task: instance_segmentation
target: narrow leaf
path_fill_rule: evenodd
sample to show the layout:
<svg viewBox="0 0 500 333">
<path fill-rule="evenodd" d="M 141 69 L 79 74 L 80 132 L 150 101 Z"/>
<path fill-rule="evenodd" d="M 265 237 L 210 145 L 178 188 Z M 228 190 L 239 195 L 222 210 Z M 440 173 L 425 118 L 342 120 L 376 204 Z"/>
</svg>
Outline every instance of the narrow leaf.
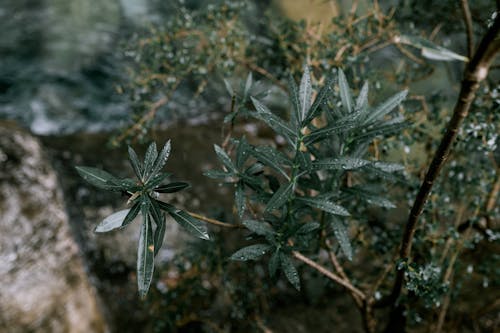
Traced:
<svg viewBox="0 0 500 333">
<path fill-rule="evenodd" d="M 206 177 L 208 177 L 214 179 L 226 178 L 231 177 L 232 174 L 224 171 L 218 170 L 208 170 L 203 173 Z"/>
<path fill-rule="evenodd" d="M 377 120 L 381 119 L 390 112 L 397 106 L 407 97 L 408 91 L 404 90 L 394 95 L 384 102 L 378 106 L 373 110 L 371 110 L 364 121 L 365 124 L 368 124 Z"/>
<path fill-rule="evenodd" d="M 221 147 L 216 144 L 214 144 L 214 149 L 218 157 L 218 158 L 228 170 L 234 173 L 238 172 L 237 171 L 229 156 L 227 154 Z"/>
<path fill-rule="evenodd" d="M 165 165 L 167 161 L 170 154 L 171 148 L 171 142 L 169 139 L 165 144 L 161 151 L 156 159 L 156 160 L 152 169 L 151 174 L 156 175 Z"/>
<path fill-rule="evenodd" d="M 252 148 L 245 138 L 244 137 L 240 139 L 236 153 L 236 166 L 239 170 L 242 167 L 248 158 L 251 152 Z"/>
<path fill-rule="evenodd" d="M 290 283 L 299 291 L 300 291 L 300 278 L 298 272 L 289 256 L 286 255 L 282 253 L 280 253 L 280 257 L 281 267 L 283 271 L 283 272 Z"/>
<path fill-rule="evenodd" d="M 156 228 L 154 234 L 154 256 L 156 256 L 162 246 L 165 234 L 166 228 L 165 216 L 162 212 L 161 217 L 161 219 L 156 222 Z"/>
<path fill-rule="evenodd" d="M 265 165 L 270 167 L 282 175 L 289 181 L 289 176 L 282 166 L 283 164 L 287 165 L 291 165 L 291 161 L 282 153 L 271 147 L 267 146 L 261 146 L 254 148 L 252 153 L 256 159 Z"/>
<path fill-rule="evenodd" d="M 304 66 L 304 71 L 303 75 L 301 79 L 299 91 L 300 109 L 300 114 L 299 123 L 301 123 L 305 118 L 311 106 L 312 91 L 312 87 L 310 74 L 308 66 Z"/>
<path fill-rule="evenodd" d="M 339 87 L 342 104 L 344 108 L 347 112 L 349 114 L 353 112 L 353 101 L 349 85 L 342 69 L 339 69 L 338 72 Z"/>
<path fill-rule="evenodd" d="M 135 219 L 139 212 L 141 207 L 141 205 L 140 201 L 136 201 L 125 218 L 122 223 L 121 228 L 123 228 L 127 226 L 129 224 Z"/>
<path fill-rule="evenodd" d="M 297 197 L 295 200 L 302 202 L 312 207 L 317 208 L 324 211 L 335 215 L 346 216 L 350 216 L 349 212 L 345 208 L 330 201 L 325 199 L 316 197 L 312 198 L 304 197 Z"/>
<path fill-rule="evenodd" d="M 244 100 L 246 100 L 248 98 L 250 90 L 252 86 L 253 81 L 253 77 L 252 72 L 249 72 L 249 73 L 247 77 L 244 89 Z"/>
<path fill-rule="evenodd" d="M 129 146 L 128 148 L 129 158 L 131 165 L 138 179 L 143 180 L 142 176 L 143 174 L 143 169 L 141 164 L 136 153 L 133 149 L 133 148 Z"/>
<path fill-rule="evenodd" d="M 257 118 L 263 121 L 277 133 L 281 135 L 291 143 L 293 143 L 293 139 L 297 136 L 296 135 L 295 131 L 286 123 L 280 118 L 272 113 L 266 106 L 256 99 L 252 97 L 252 101 L 257 112 L 253 112 L 252 115 Z"/>
<path fill-rule="evenodd" d="M 316 222 L 308 222 L 310 223 L 306 223 L 300 227 L 297 231 L 298 234 L 307 234 L 317 230 L 320 228 L 320 224 Z"/>
<path fill-rule="evenodd" d="M 319 111 L 321 111 L 321 107 L 326 101 L 328 96 L 331 92 L 331 88 L 333 84 L 334 80 L 332 77 L 328 77 L 325 84 L 324 85 L 321 89 L 316 97 L 305 118 L 304 123 L 305 124 L 307 124 L 318 115 Z"/>
<path fill-rule="evenodd" d="M 243 248 L 234 253 L 230 258 L 231 260 L 242 261 L 255 260 L 257 259 L 266 253 L 271 247 L 271 245 L 267 244 L 255 244 Z"/>
<path fill-rule="evenodd" d="M 148 292 L 153 275 L 154 267 L 154 242 L 151 222 L 148 215 L 145 215 L 141 228 L 138 248 L 137 269 L 137 278 L 139 293 L 142 298 L 144 298 Z"/>
<path fill-rule="evenodd" d="M 404 165 L 398 163 L 394 163 L 382 162 L 377 161 L 372 163 L 371 166 L 382 171 L 391 173 L 392 172 L 404 171 L 405 169 Z"/>
<path fill-rule="evenodd" d="M 276 250 L 271 256 L 268 263 L 268 268 L 270 276 L 273 277 L 275 276 L 278 268 L 279 268 L 280 264 L 280 254 L 279 250 Z"/>
<path fill-rule="evenodd" d="M 91 167 L 77 166 L 76 169 L 79 175 L 86 181 L 92 185 L 99 188 L 107 190 L 115 191 L 119 191 L 125 189 L 120 180 L 116 178 L 107 172 L 103 170 Z"/>
<path fill-rule="evenodd" d="M 173 182 L 166 185 L 163 185 L 154 189 L 155 192 L 164 193 L 172 193 L 180 191 L 189 187 L 190 185 L 189 183 L 185 182 Z"/>
<path fill-rule="evenodd" d="M 334 125 L 330 125 L 320 129 L 313 131 L 305 137 L 304 142 L 306 145 L 310 145 L 318 141 L 326 139 L 333 135 L 341 133 L 345 131 L 354 127 L 354 122 L 350 119 L 338 120 Z"/>
<path fill-rule="evenodd" d="M 369 87 L 368 82 L 365 81 L 356 101 L 356 109 L 357 111 L 366 112 L 367 108 L 368 108 L 368 97 Z"/>
<path fill-rule="evenodd" d="M 371 163 L 369 161 L 357 158 L 347 157 L 339 157 L 337 158 L 328 158 L 317 160 L 312 162 L 312 169 L 315 170 L 354 170 L 362 167 Z"/>
<path fill-rule="evenodd" d="M 156 187 L 161 184 L 164 180 L 171 176 L 171 173 L 157 173 L 148 180 L 146 184 L 145 184 L 148 189 L 152 189 Z"/>
<path fill-rule="evenodd" d="M 230 83 L 227 79 L 223 79 L 223 81 L 225 85 L 225 87 L 227 91 L 231 98 L 232 96 L 233 98 L 234 93 L 233 89 Z"/>
<path fill-rule="evenodd" d="M 270 212 L 275 209 L 277 209 L 284 205 L 291 197 L 293 194 L 293 189 L 294 183 L 290 182 L 282 185 L 274 194 L 268 202 L 265 210 L 266 212 Z"/>
<path fill-rule="evenodd" d="M 235 202 L 239 218 L 241 219 L 243 217 L 245 210 L 246 205 L 245 200 L 244 186 L 242 181 L 240 181 L 236 184 L 235 195 Z"/>
<path fill-rule="evenodd" d="M 263 221 L 251 220 L 245 220 L 244 222 L 243 220 L 243 225 L 253 232 L 259 235 L 263 236 L 274 235 L 275 233 L 271 226 L 267 222 Z"/>
<path fill-rule="evenodd" d="M 187 231 L 192 235 L 201 239 L 208 240 L 210 239 L 207 230 L 206 225 L 202 222 L 196 219 L 187 213 L 181 210 L 175 209 L 171 209 L 167 211 L 176 221 L 180 225 Z"/>
<path fill-rule="evenodd" d="M 147 150 L 145 155 L 144 162 L 143 178 L 146 182 L 149 178 L 149 177 L 153 175 L 152 173 L 154 164 L 158 156 L 157 148 L 156 147 L 156 143 L 153 141 L 149 146 Z"/>
<path fill-rule="evenodd" d="M 352 261 L 353 252 L 347 229 L 344 224 L 341 220 L 333 216 L 331 216 L 330 222 L 334 232 L 336 238 L 339 243 L 341 249 L 344 254 L 348 259 L 348 260 Z"/>
<path fill-rule="evenodd" d="M 94 231 L 97 233 L 102 233 L 110 231 L 117 228 L 121 227 L 126 217 L 132 209 L 126 209 L 114 213 L 107 217 L 96 227 Z"/>
<path fill-rule="evenodd" d="M 289 85 L 288 83 L 291 103 L 293 108 L 292 117 L 291 117 L 294 122 L 296 126 L 296 131 L 300 130 L 301 124 L 301 109 L 298 88 L 292 75 L 290 73 L 289 78 Z"/>
</svg>

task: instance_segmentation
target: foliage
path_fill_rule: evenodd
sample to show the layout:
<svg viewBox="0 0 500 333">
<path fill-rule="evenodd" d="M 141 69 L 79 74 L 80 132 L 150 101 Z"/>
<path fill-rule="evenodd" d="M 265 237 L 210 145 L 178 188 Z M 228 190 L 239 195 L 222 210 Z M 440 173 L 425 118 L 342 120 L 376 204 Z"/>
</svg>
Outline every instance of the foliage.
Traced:
<svg viewBox="0 0 500 333">
<path fill-rule="evenodd" d="M 186 212 L 158 199 L 159 193 L 174 193 L 187 188 L 190 184 L 183 182 L 173 182 L 165 184 L 165 180 L 172 174 L 161 172 L 167 162 L 171 149 L 170 141 L 167 142 L 159 153 L 155 143 L 150 143 L 144 158 L 144 162 L 141 162 L 133 148 L 129 147 L 128 151 L 131 165 L 138 180 L 128 179 L 119 179 L 103 170 L 90 167 L 79 166 L 75 168 L 82 178 L 92 185 L 105 190 L 119 191 L 129 196 L 127 203 L 132 208 L 119 211 L 107 217 L 95 228 L 95 232 L 100 233 L 124 228 L 132 222 L 140 212 L 142 219 L 138 248 L 137 263 L 137 278 L 139 294 L 144 298 L 149 289 L 154 269 L 154 258 L 162 246 L 166 228 L 165 212 L 169 214 L 173 219 L 187 231 L 196 237 L 208 240 L 209 238 L 205 225 Z"/>
</svg>

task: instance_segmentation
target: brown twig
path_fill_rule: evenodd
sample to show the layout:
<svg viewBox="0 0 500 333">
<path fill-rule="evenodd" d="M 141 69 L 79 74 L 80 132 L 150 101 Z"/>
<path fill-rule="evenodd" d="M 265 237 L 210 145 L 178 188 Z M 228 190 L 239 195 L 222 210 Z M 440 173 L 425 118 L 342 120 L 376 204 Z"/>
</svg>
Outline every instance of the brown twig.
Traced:
<svg viewBox="0 0 500 333">
<path fill-rule="evenodd" d="M 465 26 L 466 26 L 467 46 L 467 52 L 469 59 L 473 57 L 472 56 L 474 51 L 474 39 L 473 30 L 472 19 L 470 10 L 468 2 L 468 0 L 461 0 L 461 6 L 464 18 Z"/>
<path fill-rule="evenodd" d="M 500 40 L 497 38 L 500 30 L 500 15 L 497 15 L 493 23 L 488 30 L 482 40 L 472 59 L 466 67 L 459 97 L 454 109 L 452 118 L 449 122 L 445 133 L 430 165 L 416 197 L 406 225 L 400 247 L 400 259 L 409 259 L 411 252 L 411 246 L 419 218 L 422 213 L 429 194 L 441 169 L 448 159 L 451 149 L 463 121 L 468 113 L 476 92 L 479 87 L 479 83 L 487 77 L 489 69 L 495 57 L 500 50 Z M 404 279 L 404 270 L 398 270 L 391 294 L 379 302 L 380 305 L 394 305 L 400 294 Z"/>
<path fill-rule="evenodd" d="M 338 275 L 332 272 L 323 266 L 313 261 L 300 253 L 296 251 L 292 251 L 293 256 L 300 261 L 313 268 L 335 282 L 341 285 L 356 295 L 362 300 L 365 300 L 365 294 L 360 290 L 354 286 L 349 282 L 344 280 Z"/>
<path fill-rule="evenodd" d="M 242 229 L 245 228 L 244 225 L 240 224 L 231 224 L 214 219 L 192 212 L 186 212 L 191 215 L 193 217 L 200 220 L 208 223 L 211 224 L 223 227 L 232 228 L 238 228 Z"/>
</svg>

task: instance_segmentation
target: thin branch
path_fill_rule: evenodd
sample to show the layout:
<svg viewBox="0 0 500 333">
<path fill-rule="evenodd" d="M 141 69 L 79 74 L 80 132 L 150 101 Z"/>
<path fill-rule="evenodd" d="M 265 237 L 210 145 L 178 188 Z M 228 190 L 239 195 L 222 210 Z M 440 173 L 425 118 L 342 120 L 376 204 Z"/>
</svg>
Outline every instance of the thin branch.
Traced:
<svg viewBox="0 0 500 333">
<path fill-rule="evenodd" d="M 488 212 L 492 211 L 496 204 L 500 190 L 500 168 L 496 168 L 496 179 L 490 192 L 488 196 L 487 202 L 485 208 L 485 210 L 488 214 Z"/>
<path fill-rule="evenodd" d="M 231 224 L 207 217 L 196 213 L 190 212 L 186 212 L 191 215 L 193 217 L 200 220 L 208 223 L 211 224 L 223 227 L 232 228 L 241 228 L 239 229 L 245 228 L 244 225 L 238 224 Z"/>
<path fill-rule="evenodd" d="M 422 213 L 429 194 L 443 166 L 446 162 L 448 158 L 453 144 L 460 128 L 469 111 L 471 104 L 475 97 L 475 93 L 479 87 L 479 83 L 487 77 L 489 69 L 495 57 L 500 50 L 500 40 L 497 38 L 500 31 L 500 15 L 499 13 L 483 38 L 474 56 L 466 68 L 463 79 L 459 96 L 453 112 L 453 116 L 449 122 L 445 133 L 430 165 L 416 197 L 406 225 L 400 247 L 400 259 L 408 259 L 411 254 L 411 246 L 419 218 Z M 398 270 L 391 294 L 380 302 L 379 305 L 393 305 L 401 293 L 404 279 L 404 270 Z"/>
<path fill-rule="evenodd" d="M 473 55 L 474 49 L 474 40 L 472 20 L 471 14 L 468 2 L 468 0 L 461 0 L 461 6 L 464 18 L 465 26 L 466 26 L 467 46 L 468 55 L 469 59 L 471 59 Z"/>
<path fill-rule="evenodd" d="M 315 269 L 330 279 L 346 288 L 356 295 L 362 300 L 365 300 L 365 294 L 360 290 L 347 281 L 346 281 L 339 276 L 317 263 L 311 260 L 300 253 L 296 251 L 292 251 L 292 255 L 297 259 L 302 262 Z"/>
</svg>

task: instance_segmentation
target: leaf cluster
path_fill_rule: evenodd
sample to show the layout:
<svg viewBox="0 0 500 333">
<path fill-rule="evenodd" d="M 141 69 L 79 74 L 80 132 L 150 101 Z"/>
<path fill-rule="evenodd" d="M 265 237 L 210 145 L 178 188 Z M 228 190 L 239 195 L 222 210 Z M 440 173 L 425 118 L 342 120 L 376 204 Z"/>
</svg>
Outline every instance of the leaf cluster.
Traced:
<svg viewBox="0 0 500 333">
<path fill-rule="evenodd" d="M 175 221 L 187 231 L 196 237 L 207 240 L 209 239 L 206 227 L 202 222 L 196 219 L 186 212 L 168 203 L 158 199 L 161 193 L 175 193 L 190 186 L 185 182 L 165 182 L 172 175 L 162 171 L 168 159 L 171 149 L 171 144 L 169 139 L 159 153 L 154 142 L 149 145 L 143 161 L 139 159 L 133 148 L 129 147 L 128 150 L 130 163 L 138 180 L 128 178 L 120 179 L 103 170 L 91 167 L 77 166 L 76 170 L 82 178 L 92 185 L 101 189 L 125 193 L 129 198 L 127 202 L 130 208 L 116 212 L 104 219 L 95 229 L 96 234 L 124 228 L 131 223 L 140 213 L 142 220 L 138 247 L 137 266 L 137 278 L 139 294 L 143 297 L 147 294 L 153 276 L 154 266 L 154 258 L 158 253 L 163 243 L 166 229 L 166 214 L 170 215 Z"/>
</svg>

